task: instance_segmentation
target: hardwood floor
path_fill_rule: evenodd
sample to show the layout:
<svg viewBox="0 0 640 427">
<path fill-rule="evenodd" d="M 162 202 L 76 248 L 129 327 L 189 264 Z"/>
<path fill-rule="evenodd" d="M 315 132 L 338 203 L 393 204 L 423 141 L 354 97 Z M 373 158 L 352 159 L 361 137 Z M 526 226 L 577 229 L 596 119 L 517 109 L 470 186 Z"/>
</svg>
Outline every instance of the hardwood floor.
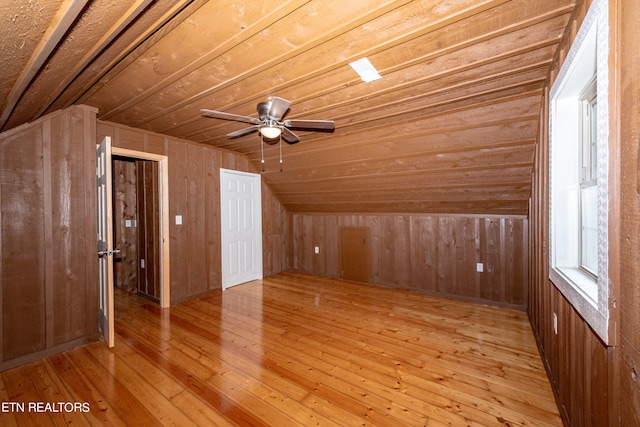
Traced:
<svg viewBox="0 0 640 427">
<path fill-rule="evenodd" d="M 558 426 L 562 423 L 525 313 L 295 273 L 285 273 L 228 289 L 220 293 L 163 310 L 147 300 L 124 293 L 117 293 L 116 316 L 116 345 L 111 350 L 99 342 L 1 373 L 0 379 L 1 425 L 14 425 L 179 425 L 291 426 L 296 425 L 464 426 L 497 425 Z"/>
</svg>

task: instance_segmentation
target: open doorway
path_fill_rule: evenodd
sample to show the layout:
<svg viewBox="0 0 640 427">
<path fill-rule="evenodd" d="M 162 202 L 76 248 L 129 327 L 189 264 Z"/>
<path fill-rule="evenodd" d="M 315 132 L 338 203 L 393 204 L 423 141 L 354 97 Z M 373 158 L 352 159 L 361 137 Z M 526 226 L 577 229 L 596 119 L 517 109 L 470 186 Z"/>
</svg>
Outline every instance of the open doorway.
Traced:
<svg viewBox="0 0 640 427">
<path fill-rule="evenodd" d="M 169 276 L 168 200 L 166 196 L 168 192 L 167 158 L 164 156 L 112 147 L 112 174 L 114 247 L 121 250 L 114 258 L 114 283 L 115 287 L 134 293 L 151 300 L 158 302 L 161 307 L 170 306 Z"/>
<path fill-rule="evenodd" d="M 112 158 L 113 218 L 114 246 L 120 250 L 114 258 L 114 287 L 142 296 L 159 303 L 160 297 L 160 253 L 161 247 L 160 224 L 158 162 L 114 155 Z"/>
</svg>

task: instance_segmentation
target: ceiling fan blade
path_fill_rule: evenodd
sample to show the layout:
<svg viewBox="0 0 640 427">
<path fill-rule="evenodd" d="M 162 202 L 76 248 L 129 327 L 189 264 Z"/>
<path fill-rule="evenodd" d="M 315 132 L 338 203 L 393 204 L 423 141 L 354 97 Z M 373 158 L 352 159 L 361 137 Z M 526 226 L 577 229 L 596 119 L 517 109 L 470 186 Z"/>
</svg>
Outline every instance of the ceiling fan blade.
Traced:
<svg viewBox="0 0 640 427">
<path fill-rule="evenodd" d="M 251 133 L 258 130 L 260 127 L 260 125 L 255 125 L 250 127 L 246 128 L 227 134 L 227 137 L 232 137 L 230 138 L 238 137 Z"/>
<path fill-rule="evenodd" d="M 238 121 L 248 123 L 256 124 L 260 124 L 263 122 L 256 118 L 249 117 L 218 111 L 205 109 L 201 109 L 201 114 L 209 117 L 221 119 Z"/>
<path fill-rule="evenodd" d="M 284 126 L 297 129 L 319 130 L 322 131 L 335 131 L 335 122 L 330 120 L 286 120 L 283 122 Z"/>
<path fill-rule="evenodd" d="M 286 128 L 283 128 L 283 130 L 281 136 L 287 143 L 292 144 L 299 142 L 299 140 L 298 136 Z"/>
<path fill-rule="evenodd" d="M 277 97 L 273 97 L 271 101 L 271 107 L 267 115 L 276 120 L 280 121 L 283 117 L 289 108 L 291 104 L 290 102 L 282 98 Z"/>
</svg>

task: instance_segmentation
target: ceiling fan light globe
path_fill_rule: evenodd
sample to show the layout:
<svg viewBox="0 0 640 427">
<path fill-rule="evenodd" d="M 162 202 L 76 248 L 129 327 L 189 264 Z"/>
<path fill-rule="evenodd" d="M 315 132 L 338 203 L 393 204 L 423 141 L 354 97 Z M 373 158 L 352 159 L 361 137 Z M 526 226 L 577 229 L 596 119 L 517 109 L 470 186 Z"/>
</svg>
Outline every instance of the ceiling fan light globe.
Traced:
<svg viewBox="0 0 640 427">
<path fill-rule="evenodd" d="M 279 137 L 282 131 L 279 127 L 263 127 L 259 129 L 261 133 L 265 138 L 271 139 L 274 139 Z"/>
</svg>

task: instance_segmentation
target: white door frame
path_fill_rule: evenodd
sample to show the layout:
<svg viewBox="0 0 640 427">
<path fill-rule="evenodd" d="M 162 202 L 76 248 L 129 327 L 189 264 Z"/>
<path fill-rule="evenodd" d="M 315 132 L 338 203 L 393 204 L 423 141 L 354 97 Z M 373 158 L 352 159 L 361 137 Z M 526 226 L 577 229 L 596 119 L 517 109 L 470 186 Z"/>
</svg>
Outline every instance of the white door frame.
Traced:
<svg viewBox="0 0 640 427">
<path fill-rule="evenodd" d="M 159 279 L 160 285 L 160 298 L 159 303 L 161 308 L 166 308 L 170 306 L 170 280 L 169 235 L 169 201 L 168 156 L 115 147 L 112 147 L 112 155 L 116 155 L 124 157 L 158 162 L 159 188 L 160 226 L 161 251 L 159 255 L 160 275 Z"/>
<path fill-rule="evenodd" d="M 222 289 L 223 291 L 231 286 L 249 281 L 263 278 L 262 241 L 262 229 L 261 176 L 257 174 L 220 168 L 221 232 L 221 261 Z M 251 179 L 257 191 L 252 192 L 253 196 L 253 208 L 252 228 L 254 232 L 253 238 L 254 244 L 252 252 L 254 253 L 254 267 L 248 274 L 241 278 L 236 277 L 232 277 L 232 272 L 229 271 L 230 259 L 229 243 L 237 239 L 235 235 L 240 234 L 245 230 L 231 231 L 229 226 L 230 210 L 228 192 L 225 184 L 231 175 L 239 175 Z"/>
</svg>

